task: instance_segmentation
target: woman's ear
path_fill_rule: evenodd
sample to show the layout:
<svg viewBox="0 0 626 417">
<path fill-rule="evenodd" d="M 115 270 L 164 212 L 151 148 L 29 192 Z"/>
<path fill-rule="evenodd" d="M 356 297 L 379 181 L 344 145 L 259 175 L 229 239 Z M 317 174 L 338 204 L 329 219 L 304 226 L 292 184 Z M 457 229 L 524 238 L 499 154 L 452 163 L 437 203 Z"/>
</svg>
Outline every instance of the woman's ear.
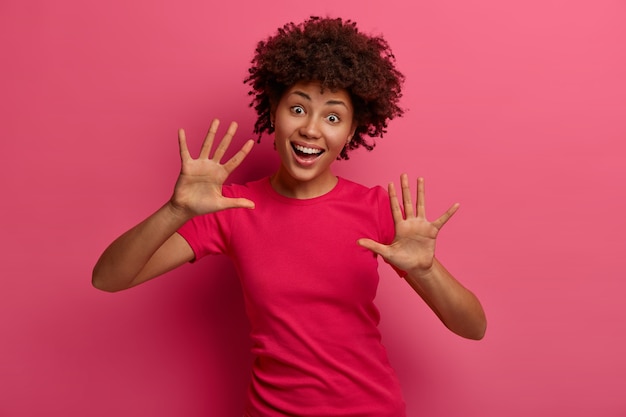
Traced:
<svg viewBox="0 0 626 417">
<path fill-rule="evenodd" d="M 347 142 L 345 143 L 349 143 L 352 139 L 355 133 L 357 126 L 356 122 L 354 121 L 353 121 L 351 129 L 347 139 Z"/>
<path fill-rule="evenodd" d="M 270 126 L 273 130 L 274 126 L 275 120 L 275 110 L 276 110 L 275 106 L 272 105 L 271 109 L 270 110 L 270 116 L 269 114 L 270 121 Z"/>
</svg>

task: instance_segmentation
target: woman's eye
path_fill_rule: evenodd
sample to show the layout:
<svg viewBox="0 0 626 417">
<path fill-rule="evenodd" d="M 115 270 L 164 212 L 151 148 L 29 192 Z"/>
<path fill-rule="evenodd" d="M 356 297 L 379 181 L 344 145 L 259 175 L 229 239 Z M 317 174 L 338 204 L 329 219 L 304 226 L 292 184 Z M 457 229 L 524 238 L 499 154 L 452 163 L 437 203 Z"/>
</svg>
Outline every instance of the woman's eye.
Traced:
<svg viewBox="0 0 626 417">
<path fill-rule="evenodd" d="M 327 116 L 327 120 L 332 123 L 338 123 L 340 120 L 338 116 L 333 114 Z"/>
<path fill-rule="evenodd" d="M 293 113 L 298 114 L 304 114 L 304 110 L 303 107 L 299 106 L 293 106 L 291 109 Z"/>
</svg>

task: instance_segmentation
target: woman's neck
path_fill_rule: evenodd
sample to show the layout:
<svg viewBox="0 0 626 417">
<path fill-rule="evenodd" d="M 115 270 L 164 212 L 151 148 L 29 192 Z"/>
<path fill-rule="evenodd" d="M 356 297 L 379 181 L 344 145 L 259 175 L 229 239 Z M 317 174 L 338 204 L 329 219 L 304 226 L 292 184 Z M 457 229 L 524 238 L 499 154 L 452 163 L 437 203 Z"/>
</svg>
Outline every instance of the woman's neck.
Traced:
<svg viewBox="0 0 626 417">
<path fill-rule="evenodd" d="M 323 177 L 319 177 L 312 180 L 302 181 L 285 174 L 280 170 L 270 177 L 270 183 L 272 187 L 277 193 L 286 197 L 298 199 L 309 199 L 321 196 L 331 191 L 338 184 L 338 178 L 330 172 Z"/>
</svg>

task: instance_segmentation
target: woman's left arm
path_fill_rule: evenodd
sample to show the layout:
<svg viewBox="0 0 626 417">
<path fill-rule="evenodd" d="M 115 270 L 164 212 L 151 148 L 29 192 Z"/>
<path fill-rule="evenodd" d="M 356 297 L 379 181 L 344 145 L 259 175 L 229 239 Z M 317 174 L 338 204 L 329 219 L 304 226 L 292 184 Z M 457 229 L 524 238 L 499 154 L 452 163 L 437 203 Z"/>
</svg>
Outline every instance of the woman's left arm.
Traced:
<svg viewBox="0 0 626 417">
<path fill-rule="evenodd" d="M 424 184 L 423 178 L 418 178 L 416 208 L 412 204 L 408 176 L 404 173 L 401 177 L 402 198 L 404 214 L 400 206 L 393 183 L 389 184 L 389 195 L 392 214 L 395 226 L 395 238 L 389 246 L 364 238 L 357 241 L 360 245 L 378 254 L 395 267 L 406 272 L 405 279 L 450 330 L 463 337 L 478 340 L 483 338 L 486 328 L 486 320 L 484 311 L 477 297 L 452 276 L 435 257 L 435 243 L 439 231 L 458 209 L 459 205 L 455 204 L 436 220 L 431 222 L 426 219 Z"/>
</svg>

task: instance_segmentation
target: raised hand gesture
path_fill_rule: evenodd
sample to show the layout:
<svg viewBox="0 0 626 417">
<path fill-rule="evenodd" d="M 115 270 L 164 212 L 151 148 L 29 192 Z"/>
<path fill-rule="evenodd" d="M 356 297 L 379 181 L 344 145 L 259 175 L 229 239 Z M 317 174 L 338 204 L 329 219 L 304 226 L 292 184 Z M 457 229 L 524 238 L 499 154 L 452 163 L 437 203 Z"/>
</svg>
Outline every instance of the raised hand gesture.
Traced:
<svg viewBox="0 0 626 417">
<path fill-rule="evenodd" d="M 401 178 L 402 198 L 404 210 L 404 215 L 400 206 L 393 183 L 389 183 L 389 195 L 392 214 L 395 226 L 395 238 L 389 246 L 364 238 L 357 241 L 360 245 L 380 255 L 387 261 L 399 269 L 415 275 L 427 274 L 432 268 L 435 258 L 435 243 L 439 231 L 458 209 L 459 205 L 454 203 L 442 216 L 432 222 L 426 219 L 424 183 L 424 178 L 418 178 L 417 185 L 417 203 L 415 209 L 412 204 L 411 195 L 407 174 L 403 174 Z"/>
<path fill-rule="evenodd" d="M 181 210 L 189 217 L 205 214 L 231 208 L 254 208 L 254 203 L 248 199 L 240 198 L 225 198 L 222 193 L 222 186 L 233 170 L 237 168 L 251 150 L 254 142 L 249 139 L 236 154 L 222 165 L 221 160 L 226 152 L 237 129 L 237 124 L 232 121 L 224 136 L 217 146 L 212 156 L 210 155 L 219 124 L 217 118 L 212 122 L 197 159 L 192 158 L 188 149 L 184 130 L 180 129 L 178 134 L 181 163 L 181 171 L 170 202 L 175 209 Z"/>
</svg>

